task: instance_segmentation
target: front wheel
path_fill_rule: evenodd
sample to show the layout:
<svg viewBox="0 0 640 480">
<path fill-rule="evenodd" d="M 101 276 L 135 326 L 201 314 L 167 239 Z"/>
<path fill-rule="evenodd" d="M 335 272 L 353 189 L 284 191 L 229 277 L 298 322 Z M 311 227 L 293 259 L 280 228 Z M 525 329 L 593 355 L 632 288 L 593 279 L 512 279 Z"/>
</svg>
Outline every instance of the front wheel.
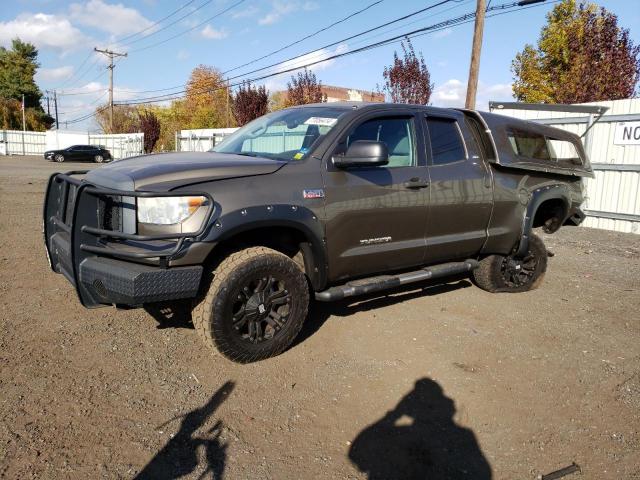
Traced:
<svg viewBox="0 0 640 480">
<path fill-rule="evenodd" d="M 294 261 L 280 252 L 264 247 L 252 247 L 233 253 L 223 260 L 213 273 L 213 279 L 208 289 L 193 310 L 192 318 L 195 328 L 206 343 L 234 362 L 249 363 L 278 355 L 289 347 L 301 329 L 308 312 L 309 293 L 305 275 Z"/>
<path fill-rule="evenodd" d="M 523 292 L 535 289 L 540 285 L 546 271 L 548 256 L 547 251 L 542 240 L 537 235 L 532 234 L 529 241 L 528 251 L 521 259 L 513 256 L 490 255 L 479 262 L 479 267 L 472 272 L 476 284 L 481 288 L 492 293 L 499 292 Z"/>
<path fill-rule="evenodd" d="M 103 163 L 104 161 L 104 157 L 101 155 L 96 155 L 94 158 L 95 163 Z"/>
<path fill-rule="evenodd" d="M 55 162 L 61 163 L 65 161 L 65 159 L 63 155 L 61 154 L 56 154 L 54 157 Z"/>
</svg>

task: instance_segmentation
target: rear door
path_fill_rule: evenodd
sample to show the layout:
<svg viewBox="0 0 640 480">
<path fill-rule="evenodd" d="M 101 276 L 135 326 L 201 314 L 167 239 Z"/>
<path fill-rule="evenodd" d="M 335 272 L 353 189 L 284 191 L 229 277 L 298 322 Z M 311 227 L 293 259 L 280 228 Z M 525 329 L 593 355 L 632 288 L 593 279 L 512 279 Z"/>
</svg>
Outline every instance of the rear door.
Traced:
<svg viewBox="0 0 640 480">
<path fill-rule="evenodd" d="M 486 231 L 490 218 L 493 202 L 493 193 L 491 173 L 471 132 L 467 127 L 462 113 L 451 112 L 451 114 L 439 112 L 422 116 L 426 140 L 429 170 L 431 185 L 429 189 L 429 211 L 426 232 L 426 263 L 435 263 L 474 256 L 480 251 L 486 239 Z"/>
<path fill-rule="evenodd" d="M 374 140 L 386 143 L 390 154 L 389 165 L 373 167 L 342 169 L 335 167 L 329 158 L 324 172 L 326 211 L 326 234 L 329 257 L 329 275 L 331 280 L 399 269 L 419 265 L 423 262 L 425 250 L 425 229 L 428 197 L 426 161 L 419 120 L 410 109 L 394 110 L 392 114 L 369 114 L 358 119 L 341 138 L 331 154 L 343 153 L 351 142 L 358 140 Z"/>
</svg>

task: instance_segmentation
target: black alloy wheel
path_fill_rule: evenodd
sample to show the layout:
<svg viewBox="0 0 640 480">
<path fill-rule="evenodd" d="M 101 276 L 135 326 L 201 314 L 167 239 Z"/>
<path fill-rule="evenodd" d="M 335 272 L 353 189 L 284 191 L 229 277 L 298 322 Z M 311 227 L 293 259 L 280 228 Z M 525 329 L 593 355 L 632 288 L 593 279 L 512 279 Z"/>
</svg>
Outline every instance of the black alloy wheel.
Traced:
<svg viewBox="0 0 640 480">
<path fill-rule="evenodd" d="M 503 259 L 500 269 L 504 285 L 509 288 L 521 288 L 532 282 L 534 278 L 538 264 L 538 261 L 535 255 L 532 251 L 528 251 L 525 257 L 521 259 L 510 256 Z"/>
<path fill-rule="evenodd" d="M 288 320 L 290 312 L 291 295 L 285 287 L 285 282 L 271 275 L 252 279 L 236 292 L 236 301 L 232 308 L 232 315 L 233 327 L 238 336 L 245 341 L 256 343 L 268 341 L 277 337 Z"/>
<path fill-rule="evenodd" d="M 496 254 L 487 256 L 480 261 L 478 267 L 473 272 L 474 281 L 481 288 L 492 293 L 501 292 L 524 292 L 537 288 L 541 283 L 546 271 L 548 260 L 548 254 L 542 239 L 533 233 L 529 239 L 529 244 L 527 253 L 524 257 L 518 258 L 511 255 L 507 256 Z"/>
<path fill-rule="evenodd" d="M 206 343 L 227 358 L 237 363 L 249 363 L 278 355 L 290 346 L 300 331 L 307 315 L 309 300 L 309 289 L 306 276 L 300 265 L 287 255 L 266 247 L 250 247 L 232 253 L 221 261 L 211 273 L 211 282 L 198 300 L 192 312 L 192 320 L 197 332 Z"/>
</svg>

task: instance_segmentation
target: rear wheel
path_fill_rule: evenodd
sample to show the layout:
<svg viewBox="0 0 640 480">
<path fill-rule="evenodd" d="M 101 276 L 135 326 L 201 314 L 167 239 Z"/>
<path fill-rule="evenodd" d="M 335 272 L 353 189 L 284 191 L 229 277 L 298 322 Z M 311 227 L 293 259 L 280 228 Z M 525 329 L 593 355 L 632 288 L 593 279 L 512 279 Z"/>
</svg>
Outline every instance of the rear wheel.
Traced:
<svg viewBox="0 0 640 480">
<path fill-rule="evenodd" d="M 540 285 L 546 271 L 548 256 L 547 251 L 542 240 L 536 235 L 532 234 L 529 241 L 528 252 L 521 258 L 511 256 L 491 255 L 481 260 L 478 268 L 473 271 L 474 280 L 479 287 L 490 292 L 523 292 L 535 289 Z"/>
<path fill-rule="evenodd" d="M 104 161 L 104 157 L 101 155 L 95 155 L 94 159 L 95 163 L 103 163 Z"/>
<path fill-rule="evenodd" d="M 240 363 L 248 363 L 277 355 L 289 347 L 300 331 L 307 315 L 309 299 L 309 293 L 305 276 L 296 263 L 284 254 L 265 247 L 252 247 L 232 254 L 223 260 L 213 273 L 213 279 L 206 293 L 194 308 L 192 317 L 195 328 L 206 343 L 231 360 Z"/>
<path fill-rule="evenodd" d="M 54 157 L 54 161 L 60 163 L 64 162 L 65 160 L 64 156 L 61 154 L 56 154 Z"/>
</svg>

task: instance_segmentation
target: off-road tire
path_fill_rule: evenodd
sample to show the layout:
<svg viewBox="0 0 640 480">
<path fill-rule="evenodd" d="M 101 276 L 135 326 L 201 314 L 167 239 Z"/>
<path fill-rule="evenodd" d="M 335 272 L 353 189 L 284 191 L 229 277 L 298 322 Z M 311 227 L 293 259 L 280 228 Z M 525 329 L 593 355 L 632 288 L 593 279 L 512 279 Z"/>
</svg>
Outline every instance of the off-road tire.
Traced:
<svg viewBox="0 0 640 480">
<path fill-rule="evenodd" d="M 483 259 L 479 263 L 479 267 L 473 271 L 473 277 L 476 285 L 485 290 L 492 293 L 505 292 L 517 293 L 536 289 L 541 283 L 544 277 L 547 266 L 548 254 L 545 246 L 541 238 L 534 234 L 530 236 L 528 252 L 525 258 L 529 255 L 533 255 L 536 260 L 535 268 L 527 282 L 521 285 L 513 285 L 506 281 L 502 270 L 504 263 L 508 261 L 510 257 L 499 255 L 490 255 Z"/>
<path fill-rule="evenodd" d="M 306 279 L 298 264 L 282 253 L 265 247 L 251 247 L 231 254 L 220 263 L 213 273 L 213 278 L 208 288 L 197 301 L 192 313 L 192 320 L 195 328 L 199 335 L 209 347 L 213 348 L 230 360 L 239 363 L 249 363 L 278 355 L 288 348 L 299 333 L 307 316 L 309 301 L 309 292 Z M 233 306 L 243 285 L 253 277 L 278 276 L 285 286 L 290 298 L 288 316 L 285 324 L 269 339 L 254 343 L 240 337 L 233 327 Z"/>
<path fill-rule="evenodd" d="M 104 161 L 104 157 L 101 155 L 96 155 L 94 158 L 95 163 L 103 163 Z"/>
<path fill-rule="evenodd" d="M 58 163 L 61 163 L 65 161 L 65 157 L 61 154 L 56 154 L 54 157 L 54 161 Z"/>
</svg>

